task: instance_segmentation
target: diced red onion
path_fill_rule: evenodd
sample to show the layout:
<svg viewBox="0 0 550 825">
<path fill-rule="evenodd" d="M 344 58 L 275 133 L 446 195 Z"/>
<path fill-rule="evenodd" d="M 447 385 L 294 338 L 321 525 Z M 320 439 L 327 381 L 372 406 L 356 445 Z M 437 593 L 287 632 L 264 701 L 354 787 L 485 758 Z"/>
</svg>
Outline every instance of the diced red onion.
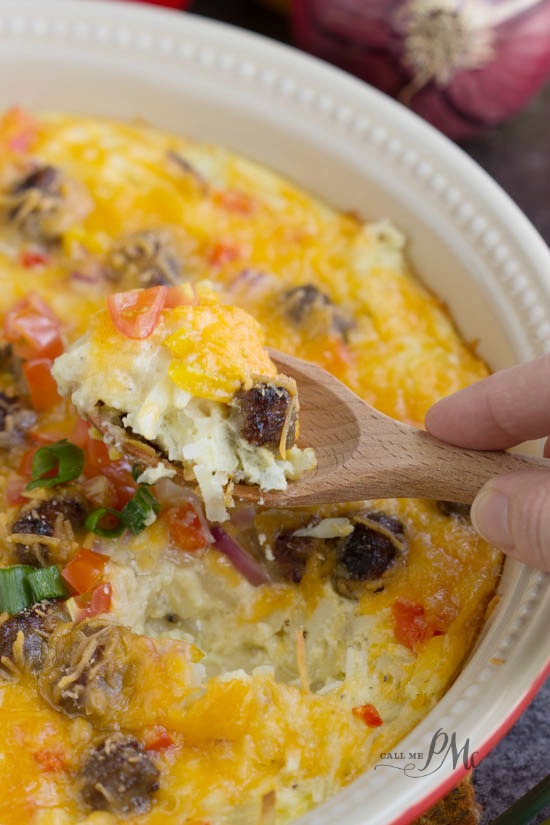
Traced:
<svg viewBox="0 0 550 825">
<path fill-rule="evenodd" d="M 175 164 L 183 173 L 192 177 L 200 186 L 200 187 L 205 189 L 208 187 L 208 183 L 205 177 L 184 157 L 177 152 L 170 149 L 167 153 L 168 160 Z"/>
<path fill-rule="evenodd" d="M 199 505 L 194 504 L 194 509 L 199 520 L 202 528 L 203 534 L 207 543 L 210 544 L 214 543 L 214 538 L 212 532 L 204 514 L 202 506 L 199 501 Z"/>
<path fill-rule="evenodd" d="M 231 510 L 230 516 L 230 520 L 233 526 L 240 530 L 246 529 L 252 526 L 255 519 L 256 511 L 253 506 L 246 505 L 244 506 L 238 506 Z"/>
<path fill-rule="evenodd" d="M 215 526 L 211 530 L 214 540 L 214 545 L 218 551 L 227 556 L 237 570 L 254 586 L 258 586 L 269 582 L 270 580 L 266 570 L 243 548 L 219 526 Z"/>
<path fill-rule="evenodd" d="M 235 278 L 230 283 L 227 288 L 231 294 L 245 290 L 247 295 L 256 295 L 266 289 L 273 280 L 273 276 L 263 271 L 250 268 L 245 268 L 239 272 Z"/>
<path fill-rule="evenodd" d="M 73 282 L 94 283 L 98 281 L 97 276 L 77 270 L 70 273 L 70 280 Z"/>
<path fill-rule="evenodd" d="M 84 285 L 97 285 L 103 283 L 106 279 L 106 273 L 99 265 L 95 265 L 86 270 L 78 269 L 72 271 L 69 277 L 71 282 L 75 285 L 83 284 Z"/>
<path fill-rule="evenodd" d="M 517 112 L 542 85 L 550 72 L 550 0 L 448 0 L 362 0 L 296 0 L 293 5 L 295 38 L 300 46 L 352 72 L 408 106 L 451 137 L 461 140 L 483 131 Z"/>
<path fill-rule="evenodd" d="M 156 482 L 154 486 L 155 495 L 162 505 L 171 506 L 175 506 L 185 501 L 190 503 L 198 510 L 202 509 L 201 501 L 198 495 L 194 492 L 192 488 L 179 484 L 167 477 L 163 477 Z"/>
<path fill-rule="evenodd" d="M 99 507 L 110 507 L 114 506 L 116 494 L 113 484 L 104 475 L 97 475 L 88 479 L 81 485 L 85 493 L 87 498 L 94 504 Z"/>
<path fill-rule="evenodd" d="M 163 477 L 154 484 L 154 493 L 159 502 L 164 506 L 176 505 L 178 502 L 181 503 L 182 497 L 182 492 L 185 488 L 177 484 L 169 478 Z"/>
<path fill-rule="evenodd" d="M 214 544 L 214 538 L 212 532 L 204 514 L 203 507 L 201 500 L 198 496 L 191 488 L 177 484 L 169 478 L 164 477 L 154 484 L 154 492 L 157 499 L 163 508 L 170 506 L 177 506 L 185 502 L 191 504 L 200 522 L 206 541 L 210 544 Z"/>
</svg>

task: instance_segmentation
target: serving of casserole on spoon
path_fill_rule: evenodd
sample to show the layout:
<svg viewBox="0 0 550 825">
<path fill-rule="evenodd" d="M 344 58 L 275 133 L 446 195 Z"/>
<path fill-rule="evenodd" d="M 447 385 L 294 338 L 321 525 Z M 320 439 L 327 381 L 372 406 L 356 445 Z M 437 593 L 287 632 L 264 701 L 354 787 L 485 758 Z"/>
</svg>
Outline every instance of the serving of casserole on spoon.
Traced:
<svg viewBox="0 0 550 825">
<path fill-rule="evenodd" d="M 300 506 L 375 498 L 419 497 L 470 503 L 484 482 L 496 475 L 524 468 L 548 468 L 549 460 L 500 452 L 465 450 L 439 441 L 420 429 L 390 418 L 366 404 L 328 372 L 310 363 L 265 349 L 261 327 L 250 315 L 238 307 L 222 305 L 207 282 L 176 288 L 158 287 L 115 294 L 107 299 L 107 308 L 95 317 L 87 334 L 55 362 L 53 373 L 60 390 L 107 441 L 142 467 L 141 481 L 152 483 L 165 475 L 198 484 L 209 520 L 224 521 L 235 497 L 269 506 Z M 297 448 L 299 386 L 305 449 Z"/>
<path fill-rule="evenodd" d="M 300 450 L 295 444 L 298 431 L 298 399 L 295 381 L 279 372 L 265 349 L 261 327 L 249 314 L 237 307 L 223 305 L 206 282 L 176 288 L 158 287 L 115 294 L 107 298 L 107 307 L 92 319 L 88 332 L 56 361 L 52 371 L 62 395 L 71 399 L 80 414 L 94 425 L 105 441 L 130 458 L 143 470 L 139 480 L 150 484 L 164 476 L 197 483 L 205 503 L 207 517 L 214 522 L 227 519 L 233 482 L 242 482 L 262 490 L 284 490 L 288 483 L 316 464 L 313 449 Z"/>
</svg>

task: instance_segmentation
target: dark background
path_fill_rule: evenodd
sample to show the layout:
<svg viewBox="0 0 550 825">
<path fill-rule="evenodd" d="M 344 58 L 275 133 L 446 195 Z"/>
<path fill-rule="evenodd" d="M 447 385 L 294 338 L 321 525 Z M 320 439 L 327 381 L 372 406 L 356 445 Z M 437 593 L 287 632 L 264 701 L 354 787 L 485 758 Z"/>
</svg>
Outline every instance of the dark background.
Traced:
<svg viewBox="0 0 550 825">
<path fill-rule="evenodd" d="M 550 245 L 550 83 L 519 115 L 483 137 L 463 144 L 463 148 L 500 183 L 527 215 Z M 484 809 L 482 824 L 486 825 L 532 787 L 550 773 L 550 680 L 508 734 L 476 770 L 474 776 L 477 797 Z M 285 42 L 291 42 L 290 29 L 285 18 L 264 8 L 253 0 L 195 0 L 190 8 L 192 12 L 241 26 Z M 532 822 L 541 824 L 550 813 L 550 807 Z M 525 825 L 519 816 L 514 825 Z"/>
</svg>

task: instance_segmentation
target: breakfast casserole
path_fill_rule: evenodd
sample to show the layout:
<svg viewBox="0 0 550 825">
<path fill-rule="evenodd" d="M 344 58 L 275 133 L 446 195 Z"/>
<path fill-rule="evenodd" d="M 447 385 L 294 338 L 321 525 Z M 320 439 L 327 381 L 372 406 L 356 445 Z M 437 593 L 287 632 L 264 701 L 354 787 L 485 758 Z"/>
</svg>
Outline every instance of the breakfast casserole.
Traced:
<svg viewBox="0 0 550 825">
<path fill-rule="evenodd" d="M 474 532 L 465 506 L 425 500 L 375 500 L 305 509 L 254 508 L 231 498 L 233 479 L 279 489 L 314 465 L 314 456 L 299 447 L 296 388 L 275 370 L 264 345 L 322 365 L 383 413 L 419 426 L 432 402 L 487 375 L 486 366 L 460 338 L 444 305 L 410 273 L 401 232 L 381 217 L 339 213 L 275 174 L 221 148 L 170 135 L 144 125 L 61 114 L 36 115 L 13 107 L 0 119 L 0 569 L 0 822 L 4 825 L 168 825 L 264 825 L 289 822 L 319 804 L 380 760 L 434 707 L 460 670 L 483 624 L 500 575 L 501 555 Z M 158 466 L 149 466 L 128 443 L 159 452 Z M 95 424 L 98 413 L 113 426 L 107 433 Z M 172 460 L 182 461 L 183 475 L 174 476 Z"/>
<path fill-rule="evenodd" d="M 256 484 L 263 490 L 285 490 L 289 479 L 294 480 L 316 465 L 312 448 L 301 450 L 295 445 L 298 423 L 299 400 L 295 380 L 279 373 L 263 345 L 259 323 L 240 308 L 220 304 L 210 286 L 201 282 L 187 290 L 163 286 L 114 294 L 109 298 L 108 307 L 90 320 L 90 330 L 53 363 L 52 373 L 61 394 L 70 398 L 79 413 L 102 431 L 104 439 L 146 466 L 136 480 L 150 483 L 176 474 L 174 464 L 181 470 L 184 481 L 198 484 L 208 520 L 221 522 L 228 518 L 227 506 L 233 505 L 230 482 Z M 151 301 L 151 312 L 143 313 L 143 301 Z"/>
</svg>

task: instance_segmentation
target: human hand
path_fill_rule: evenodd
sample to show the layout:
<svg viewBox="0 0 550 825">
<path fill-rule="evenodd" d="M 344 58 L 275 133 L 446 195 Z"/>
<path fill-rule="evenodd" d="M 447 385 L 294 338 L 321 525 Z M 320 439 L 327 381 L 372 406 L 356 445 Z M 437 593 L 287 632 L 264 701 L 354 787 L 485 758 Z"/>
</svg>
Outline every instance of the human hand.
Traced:
<svg viewBox="0 0 550 825">
<path fill-rule="evenodd" d="M 427 431 L 442 440 L 462 447 L 476 449 L 506 449 L 525 440 L 547 436 L 543 455 L 550 456 L 550 356 L 543 357 L 499 372 L 436 403 L 427 413 L 425 423 Z M 522 562 L 550 572 L 550 470 L 526 470 L 493 478 L 483 486 L 472 505 L 471 516 L 474 527 L 481 536 Z"/>
</svg>

